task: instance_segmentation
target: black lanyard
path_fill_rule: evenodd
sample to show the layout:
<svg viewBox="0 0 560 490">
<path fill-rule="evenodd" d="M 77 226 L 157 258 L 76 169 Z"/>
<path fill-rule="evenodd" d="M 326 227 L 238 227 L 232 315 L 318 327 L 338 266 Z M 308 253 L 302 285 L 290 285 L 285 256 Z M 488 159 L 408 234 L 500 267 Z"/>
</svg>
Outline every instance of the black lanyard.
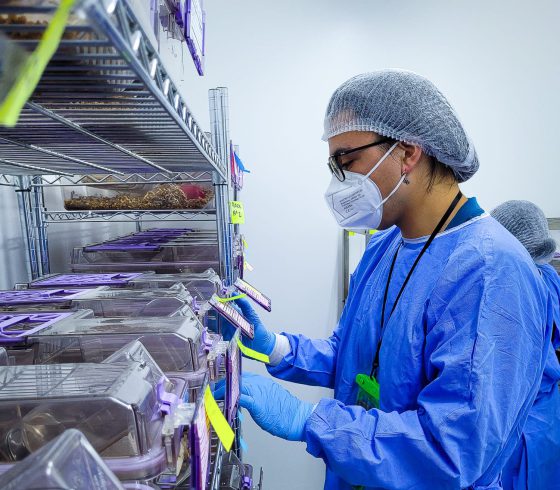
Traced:
<svg viewBox="0 0 560 490">
<path fill-rule="evenodd" d="M 421 258 L 442 228 L 445 223 L 458 204 L 462 196 L 460 190 L 430 236 L 419 254 L 416 258 L 403 283 L 391 310 L 387 322 L 389 321 L 399 301 L 410 278 Z M 380 325 L 380 338 L 372 364 L 370 379 L 374 374 L 379 365 L 379 358 L 383 335 L 384 321 L 387 300 L 389 288 L 394 268 L 398 254 L 402 245 L 402 240 L 393 257 L 384 293 Z"/>
</svg>

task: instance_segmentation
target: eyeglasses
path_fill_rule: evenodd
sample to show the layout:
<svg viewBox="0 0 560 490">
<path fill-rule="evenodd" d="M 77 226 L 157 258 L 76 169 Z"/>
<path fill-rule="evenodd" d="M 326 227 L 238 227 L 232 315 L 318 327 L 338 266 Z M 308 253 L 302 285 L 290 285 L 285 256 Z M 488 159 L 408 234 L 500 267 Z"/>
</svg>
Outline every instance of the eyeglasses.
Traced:
<svg viewBox="0 0 560 490">
<path fill-rule="evenodd" d="M 337 152 L 329 157 L 328 162 L 328 167 L 331 172 L 338 180 L 342 182 L 345 180 L 345 176 L 343 166 L 341 163 L 340 158 L 349 154 L 356 152 L 361 151 L 365 149 L 383 144 L 391 140 L 385 137 L 385 139 L 362 146 L 347 150 Z"/>
</svg>

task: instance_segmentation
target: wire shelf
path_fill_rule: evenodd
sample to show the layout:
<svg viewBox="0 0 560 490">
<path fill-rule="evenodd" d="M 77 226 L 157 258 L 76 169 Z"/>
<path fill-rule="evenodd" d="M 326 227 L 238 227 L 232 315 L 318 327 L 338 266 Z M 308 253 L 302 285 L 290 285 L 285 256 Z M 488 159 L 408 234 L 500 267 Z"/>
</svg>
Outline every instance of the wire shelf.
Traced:
<svg viewBox="0 0 560 490">
<path fill-rule="evenodd" d="M 17 184 L 12 176 L 0 174 L 0 186 L 4 186 L 15 187 L 17 186 Z"/>
<path fill-rule="evenodd" d="M 129 210 L 115 211 L 111 210 L 89 211 L 42 211 L 43 218 L 46 223 L 61 223 L 74 221 L 89 222 L 128 222 L 141 221 L 145 222 L 168 221 L 216 221 L 215 209 L 203 209 L 201 210 Z"/>
<path fill-rule="evenodd" d="M 187 106 L 183 95 L 173 83 L 155 50 L 134 14 L 128 0 L 77 0 L 76 12 L 84 15 L 86 20 L 74 17 L 31 99 L 25 107 L 15 128 L 0 127 L 0 172 L 13 175 L 70 174 L 81 175 L 95 173 L 128 174 L 188 171 L 216 171 L 224 179 L 227 173 L 226 164 L 214 149 Z M 0 24 L 0 31 L 13 39 L 27 33 L 32 39 L 18 39 L 17 43 L 25 49 L 34 49 L 46 24 L 23 23 Z M 53 11 L 49 8 L 0 6 L 0 14 L 26 15 Z"/>
<path fill-rule="evenodd" d="M 177 183 L 196 182 L 200 183 L 204 182 L 208 183 L 212 183 L 212 176 L 210 172 L 181 172 L 170 174 L 158 172 L 159 173 L 133 174 L 128 174 L 124 175 L 116 174 L 100 174 L 69 176 L 63 176 L 57 175 L 51 176 L 47 175 L 35 177 L 32 187 L 38 187 L 55 186 L 59 187 L 70 186 L 97 186 L 104 187 L 117 186 L 125 184 L 160 184 Z M 11 182 L 7 176 L 0 175 L 0 183 L 4 181 L 3 176 L 6 182 Z"/>
</svg>

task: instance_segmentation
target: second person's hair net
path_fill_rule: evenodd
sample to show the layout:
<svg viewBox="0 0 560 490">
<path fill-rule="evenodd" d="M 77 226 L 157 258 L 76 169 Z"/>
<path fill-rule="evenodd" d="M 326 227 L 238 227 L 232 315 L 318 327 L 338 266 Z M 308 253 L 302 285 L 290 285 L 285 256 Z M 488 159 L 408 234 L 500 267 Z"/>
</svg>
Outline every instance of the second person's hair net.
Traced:
<svg viewBox="0 0 560 490">
<path fill-rule="evenodd" d="M 540 263 L 548 263 L 553 257 L 557 247 L 555 240 L 550 236 L 548 222 L 543 211 L 535 204 L 529 201 L 519 200 L 511 200 L 503 203 L 492 210 L 491 215 L 513 235 L 518 239 L 527 250 L 535 262 Z"/>
</svg>

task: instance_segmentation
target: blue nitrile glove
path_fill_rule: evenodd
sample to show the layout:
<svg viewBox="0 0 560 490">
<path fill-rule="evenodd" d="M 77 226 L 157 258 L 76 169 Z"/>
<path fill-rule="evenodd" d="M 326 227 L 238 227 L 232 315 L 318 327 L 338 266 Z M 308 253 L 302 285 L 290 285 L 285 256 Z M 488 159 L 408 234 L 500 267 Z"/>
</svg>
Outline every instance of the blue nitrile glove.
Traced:
<svg viewBox="0 0 560 490">
<path fill-rule="evenodd" d="M 244 345 L 260 353 L 268 355 L 273 351 L 276 342 L 276 338 L 275 334 L 267 330 L 261 321 L 259 317 L 252 307 L 250 302 L 246 297 L 235 300 L 234 304 L 240 312 L 254 327 L 254 339 L 250 340 L 245 337 L 241 338 Z M 235 332 L 235 327 L 230 323 L 223 319 L 223 327 L 222 334 L 225 340 L 230 340 Z"/>
<path fill-rule="evenodd" d="M 224 400 L 225 396 L 226 382 L 225 378 L 216 382 L 214 387 L 213 394 L 214 398 L 217 400 Z"/>
<path fill-rule="evenodd" d="M 247 409 L 255 421 L 260 427 L 273 435 L 292 441 L 303 441 L 305 425 L 314 408 L 312 404 L 300 400 L 274 381 L 268 378 L 251 373 L 243 373 L 241 387 L 240 406 Z"/>
</svg>

